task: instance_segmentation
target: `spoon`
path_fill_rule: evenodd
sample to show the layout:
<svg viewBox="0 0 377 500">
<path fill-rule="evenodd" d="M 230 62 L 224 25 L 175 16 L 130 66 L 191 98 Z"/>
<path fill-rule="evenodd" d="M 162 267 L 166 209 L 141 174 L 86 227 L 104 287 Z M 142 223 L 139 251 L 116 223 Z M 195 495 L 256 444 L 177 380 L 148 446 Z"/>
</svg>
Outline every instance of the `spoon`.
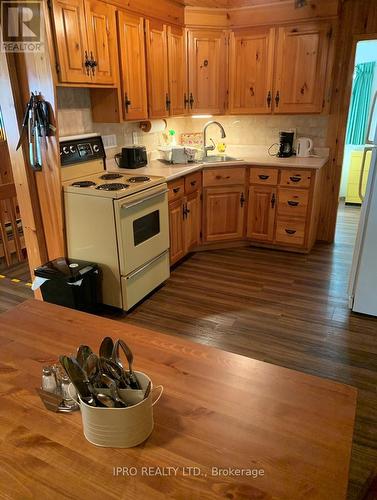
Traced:
<svg viewBox="0 0 377 500">
<path fill-rule="evenodd" d="M 85 345 L 80 345 L 77 350 L 76 359 L 80 366 L 83 367 L 87 359 L 93 351 L 92 350 L 89 346 Z"/>
<path fill-rule="evenodd" d="M 98 358 L 96 354 L 95 353 L 91 353 L 86 359 L 83 368 L 86 373 L 89 380 L 90 380 L 94 377 L 98 370 Z"/>
<path fill-rule="evenodd" d="M 116 381 L 107 375 L 103 373 L 102 372 L 100 379 L 103 384 L 110 389 L 111 397 L 115 402 L 115 406 L 118 407 L 126 407 L 127 405 L 119 396 L 117 385 Z"/>
<path fill-rule="evenodd" d="M 100 357 L 103 357 L 109 359 L 111 358 L 113 350 L 113 340 L 109 337 L 105 337 L 102 341 L 100 346 L 99 353 Z"/>
<path fill-rule="evenodd" d="M 129 367 L 129 376 L 131 388 L 136 389 L 141 389 L 141 386 L 135 374 L 132 369 L 133 359 L 133 354 L 131 350 L 127 344 L 123 340 L 119 339 L 115 343 L 113 349 L 112 355 L 112 359 L 123 369 L 124 369 L 119 357 L 119 347 L 121 347 L 127 359 Z"/>
<path fill-rule="evenodd" d="M 112 397 L 109 396 L 101 393 L 97 393 L 96 396 L 96 397 L 100 403 L 107 407 L 112 408 L 116 407 L 115 406 L 115 402 Z"/>
<path fill-rule="evenodd" d="M 89 382 L 85 373 L 77 361 L 76 358 L 67 356 L 60 356 L 59 359 L 62 365 L 80 397 L 87 404 L 92 406 L 96 406 L 96 400 L 89 386 Z"/>
</svg>

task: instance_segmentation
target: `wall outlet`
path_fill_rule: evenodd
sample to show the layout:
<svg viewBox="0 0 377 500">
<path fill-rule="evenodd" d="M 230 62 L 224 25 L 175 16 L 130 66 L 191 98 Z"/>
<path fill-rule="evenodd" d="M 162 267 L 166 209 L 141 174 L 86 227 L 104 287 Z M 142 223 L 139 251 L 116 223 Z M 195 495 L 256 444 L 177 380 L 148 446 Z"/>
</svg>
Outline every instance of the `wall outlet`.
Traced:
<svg viewBox="0 0 377 500">
<path fill-rule="evenodd" d="M 104 146 L 105 149 L 117 147 L 117 142 L 115 133 L 110 135 L 103 135 L 102 138 Z"/>
</svg>

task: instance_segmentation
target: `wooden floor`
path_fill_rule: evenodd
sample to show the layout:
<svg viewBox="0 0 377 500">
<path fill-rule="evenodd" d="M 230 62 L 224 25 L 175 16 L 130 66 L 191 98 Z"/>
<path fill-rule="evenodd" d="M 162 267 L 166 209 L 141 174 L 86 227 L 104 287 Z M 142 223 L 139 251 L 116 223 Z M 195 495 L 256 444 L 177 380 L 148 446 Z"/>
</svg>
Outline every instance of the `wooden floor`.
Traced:
<svg viewBox="0 0 377 500">
<path fill-rule="evenodd" d="M 175 269 L 166 285 L 152 295 L 127 316 L 117 319 L 186 338 L 257 359 L 350 384 L 358 388 L 359 394 L 348 498 L 355 499 L 373 467 L 377 467 L 377 319 L 349 313 L 347 302 L 347 285 L 359 213 L 356 208 L 342 208 L 339 213 L 335 245 L 318 244 L 308 256 L 269 250 L 246 248 L 197 253 Z M 5 302 L 2 297 L 6 285 L 0 282 L 0 311 L 8 308 L 31 294 L 30 290 L 23 289 L 19 297 L 13 284 L 8 285 Z"/>
</svg>

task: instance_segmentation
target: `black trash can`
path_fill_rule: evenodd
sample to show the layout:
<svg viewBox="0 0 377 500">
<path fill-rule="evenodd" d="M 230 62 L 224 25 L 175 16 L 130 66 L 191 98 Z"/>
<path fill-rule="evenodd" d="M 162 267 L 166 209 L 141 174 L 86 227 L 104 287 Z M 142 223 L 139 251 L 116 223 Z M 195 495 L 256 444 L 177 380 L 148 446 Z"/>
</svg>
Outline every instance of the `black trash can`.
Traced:
<svg viewBox="0 0 377 500">
<path fill-rule="evenodd" d="M 97 264 L 80 260 L 63 257 L 52 260 L 34 270 L 35 278 L 45 278 L 45 280 L 40 287 L 42 295 L 44 301 L 71 308 L 90 312 L 94 312 L 98 306 L 100 291 L 99 269 Z"/>
</svg>

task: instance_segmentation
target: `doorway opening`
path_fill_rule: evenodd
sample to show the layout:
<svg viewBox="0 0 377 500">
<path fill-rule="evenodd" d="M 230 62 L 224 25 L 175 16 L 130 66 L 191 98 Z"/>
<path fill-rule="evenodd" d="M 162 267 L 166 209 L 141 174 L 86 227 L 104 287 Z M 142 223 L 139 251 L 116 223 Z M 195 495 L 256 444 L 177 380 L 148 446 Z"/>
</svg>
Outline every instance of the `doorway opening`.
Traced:
<svg viewBox="0 0 377 500">
<path fill-rule="evenodd" d="M 375 273 L 377 279 L 377 264 L 369 261 L 369 251 L 375 251 L 376 242 L 373 241 L 375 231 L 371 229 L 373 225 L 377 220 L 377 206 L 374 207 L 377 194 L 376 168 L 377 142 L 377 37 L 368 39 L 358 41 L 355 48 L 355 54 L 352 91 L 348 113 L 340 192 L 340 200 L 341 206 L 339 212 L 346 217 L 352 213 L 352 217 L 347 218 L 355 224 L 352 230 L 356 237 L 353 249 L 353 261 L 350 275 L 349 296 L 349 306 L 354 311 L 377 316 L 377 300 L 370 300 L 371 295 L 377 296 L 370 287 L 370 276 Z"/>
<path fill-rule="evenodd" d="M 29 281 L 30 277 L 23 227 L 18 204 L 11 163 L 3 119 L 0 108 L 0 276 L 16 280 Z"/>
</svg>

